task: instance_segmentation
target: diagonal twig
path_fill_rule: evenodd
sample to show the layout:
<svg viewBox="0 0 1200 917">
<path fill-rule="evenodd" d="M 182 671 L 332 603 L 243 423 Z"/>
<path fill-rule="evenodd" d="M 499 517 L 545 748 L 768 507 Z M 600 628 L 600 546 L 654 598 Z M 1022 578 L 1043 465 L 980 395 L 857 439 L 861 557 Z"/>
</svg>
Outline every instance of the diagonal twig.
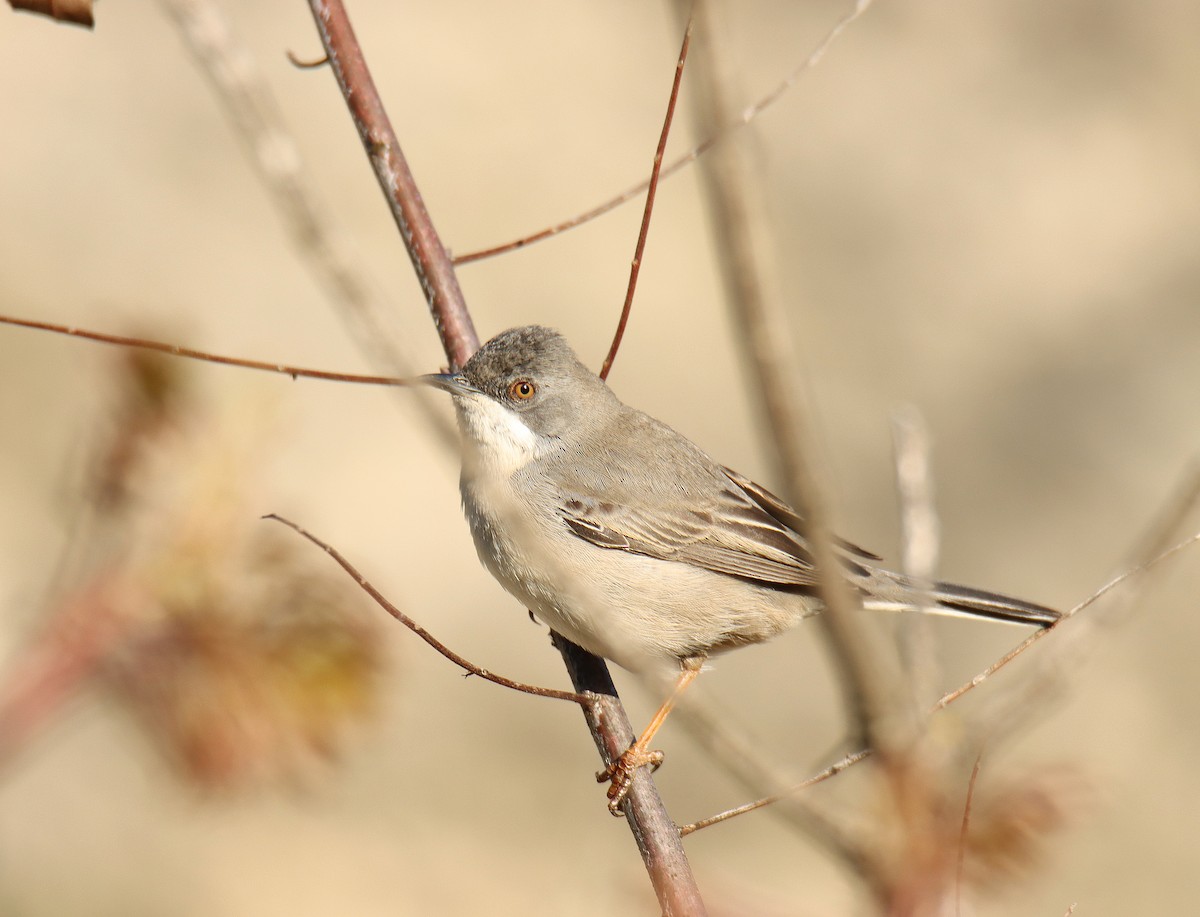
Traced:
<svg viewBox="0 0 1200 917">
<path fill-rule="evenodd" d="M 745 107 L 700 143 L 661 169 L 661 178 L 667 178 L 689 165 L 734 131 L 747 125 L 764 110 L 776 102 L 809 70 L 817 65 L 830 47 L 848 27 L 866 11 L 873 0 L 856 0 L 854 7 L 834 24 L 803 61 L 772 89 L 753 103 Z M 460 266 L 523 248 L 583 225 L 611 211 L 637 197 L 648 189 L 651 179 L 648 178 L 608 200 L 576 216 L 515 240 L 458 255 L 453 258 L 453 264 Z"/>
<path fill-rule="evenodd" d="M 441 655 L 469 673 L 496 684 L 531 695 L 569 701 L 586 707 L 592 702 L 591 697 L 587 695 L 530 685 L 491 672 L 471 662 L 439 641 L 425 628 L 403 612 L 390 601 L 337 550 L 296 523 L 278 514 L 267 514 L 264 519 L 280 522 L 324 551 L 382 608 L 395 619 L 419 637 Z"/>
</svg>

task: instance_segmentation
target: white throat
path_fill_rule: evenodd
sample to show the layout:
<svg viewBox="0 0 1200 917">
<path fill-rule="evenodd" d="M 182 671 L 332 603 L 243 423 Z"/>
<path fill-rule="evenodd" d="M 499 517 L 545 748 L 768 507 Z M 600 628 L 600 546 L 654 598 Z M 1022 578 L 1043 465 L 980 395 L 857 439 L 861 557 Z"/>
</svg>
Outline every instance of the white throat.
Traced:
<svg viewBox="0 0 1200 917">
<path fill-rule="evenodd" d="M 543 439 L 526 425 L 519 416 L 490 398 L 480 395 L 455 395 L 454 402 L 464 440 L 464 463 L 473 474 L 509 476 L 541 455 L 545 444 Z"/>
</svg>

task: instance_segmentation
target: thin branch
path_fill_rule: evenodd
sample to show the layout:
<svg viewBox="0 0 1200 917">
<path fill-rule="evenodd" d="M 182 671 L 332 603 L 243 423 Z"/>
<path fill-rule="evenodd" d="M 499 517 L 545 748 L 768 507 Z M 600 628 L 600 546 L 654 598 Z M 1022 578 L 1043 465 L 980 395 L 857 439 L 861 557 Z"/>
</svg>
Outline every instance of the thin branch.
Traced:
<svg viewBox="0 0 1200 917">
<path fill-rule="evenodd" d="M 957 855 L 955 889 L 955 910 L 957 916 L 961 917 L 962 909 L 962 901 L 961 897 L 964 879 L 970 816 L 984 755 L 984 748 L 981 747 L 973 765 L 969 780 L 964 806 L 959 838 Z"/>
<path fill-rule="evenodd" d="M 1128 557 L 1133 565 L 1146 563 L 1166 549 L 1187 518 L 1200 503 L 1200 462 L 1193 461 L 1192 465 L 1186 470 L 1159 512 L 1158 517 L 1148 528 L 1138 544 L 1131 548 Z"/>
<path fill-rule="evenodd" d="M 1120 584 L 1133 579 L 1112 602 L 1077 620 L 1049 650 L 1038 658 L 1036 671 L 1022 682 L 1021 690 L 995 697 L 988 706 L 977 712 L 977 718 L 987 721 L 989 731 L 994 734 L 1007 722 L 1020 722 L 1026 717 L 1027 711 L 1042 704 L 1049 688 L 1062 682 L 1063 673 L 1075 670 L 1099 628 L 1120 615 L 1127 614 L 1140 595 L 1140 575 L 1200 539 L 1197 534 L 1167 550 L 1167 546 L 1200 500 L 1200 466 L 1193 465 L 1185 474 L 1169 498 L 1128 555 L 1132 560 L 1126 570 L 1079 606 L 1065 614 L 1064 618 L 1072 617 Z M 1012 655 L 1018 655 L 1026 649 L 1020 646 Z M 1005 659 L 997 663 L 997 667 L 1011 660 Z"/>
<path fill-rule="evenodd" d="M 696 687 L 685 697 L 673 715 L 673 722 L 682 722 L 690 736 L 723 770 L 749 792 L 768 794 L 778 802 L 769 811 L 806 835 L 819 841 L 851 867 L 868 879 L 872 876 L 867 866 L 868 848 L 862 844 L 836 819 L 812 803 L 796 797 L 785 788 L 788 782 L 745 737 L 731 727 L 729 718 L 715 712 L 710 704 L 702 703 L 703 687 Z M 810 777 L 809 785 L 821 782 L 834 774 Z M 847 765 L 826 770 L 844 770 Z"/>
<path fill-rule="evenodd" d="M 751 105 L 747 106 L 702 142 L 661 169 L 661 178 L 667 178 L 689 165 L 734 131 L 747 125 L 764 110 L 777 101 L 795 84 L 804 73 L 817 65 L 833 42 L 870 6 L 871 0 L 857 0 L 854 8 L 837 22 L 803 61 L 769 92 Z M 459 266 L 523 248 L 589 222 L 636 198 L 648 189 L 651 179 L 647 179 L 616 196 L 583 213 L 554 225 L 512 241 L 455 256 L 452 263 Z"/>
<path fill-rule="evenodd" d="M 285 375 L 293 379 L 308 378 L 357 384 L 403 386 L 416 384 L 415 380 L 392 377 L 333 372 L 276 363 L 225 356 L 168 343 L 134 337 L 109 334 L 59 324 L 0 315 L 0 323 L 60 334 L 120 346 L 149 350 L 183 358 Z"/>
<path fill-rule="evenodd" d="M 491 682 L 526 694 L 563 700 L 586 706 L 592 704 L 592 696 L 525 684 L 491 672 L 471 662 L 439 641 L 426 629 L 399 609 L 391 602 L 335 548 L 315 536 L 299 525 L 277 514 L 268 514 L 262 518 L 282 523 L 324 551 L 382 608 L 395 619 L 419 637 L 441 655 L 469 673 Z"/>
<path fill-rule="evenodd" d="M 336 221 L 320 198 L 307 172 L 299 146 L 268 83 L 249 48 L 237 38 L 227 17 L 214 0 L 159 0 L 224 111 L 297 252 L 299 260 L 322 288 L 358 345 L 378 370 L 405 377 L 417 374 L 412 357 L 403 344 L 412 335 L 382 287 L 336 227 Z M 444 446 L 456 447 L 457 433 L 433 393 L 420 392 L 405 399 L 409 404 L 414 397 L 420 412 Z M 303 63 L 288 53 L 294 65 L 312 68 L 329 62 L 327 58 Z"/>
<path fill-rule="evenodd" d="M 790 787 L 781 793 L 764 797 L 754 801 L 680 827 L 681 837 L 700 830 L 775 803 L 838 775 L 845 770 L 870 756 L 870 750 L 860 750 L 843 758 L 803 781 Z"/>
<path fill-rule="evenodd" d="M 1106 595 L 1117 587 L 1132 579 L 1145 573 L 1194 544 L 1200 541 L 1200 533 L 1196 533 L 1161 553 L 1150 561 L 1128 570 L 1113 578 L 1085 600 L 1063 614 L 1062 618 L 1051 627 L 1036 631 L 1025 640 L 966 683 L 941 698 L 935 706 L 936 711 L 942 709 L 982 683 L 1023 653 L 1034 644 L 1049 634 L 1060 630 L 1065 622 Z"/>
<path fill-rule="evenodd" d="M 603 381 L 607 379 L 623 338 L 630 314 L 645 247 L 665 150 L 673 120 L 681 83 L 692 35 L 692 21 L 689 17 L 686 25 L 665 116 L 653 162 L 642 220 L 631 266 L 627 290 L 620 317 L 610 348 L 598 375 Z"/>
</svg>

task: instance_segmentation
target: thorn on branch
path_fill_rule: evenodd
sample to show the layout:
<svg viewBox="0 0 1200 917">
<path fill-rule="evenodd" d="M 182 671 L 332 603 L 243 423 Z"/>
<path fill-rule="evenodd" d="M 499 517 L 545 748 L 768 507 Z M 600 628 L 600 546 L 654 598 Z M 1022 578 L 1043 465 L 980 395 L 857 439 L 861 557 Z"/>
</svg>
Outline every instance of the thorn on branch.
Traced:
<svg viewBox="0 0 1200 917">
<path fill-rule="evenodd" d="M 315 59 L 308 60 L 300 58 L 290 49 L 286 51 L 286 55 L 290 63 L 298 69 L 317 69 L 331 63 L 330 58 L 327 54 Z"/>
</svg>

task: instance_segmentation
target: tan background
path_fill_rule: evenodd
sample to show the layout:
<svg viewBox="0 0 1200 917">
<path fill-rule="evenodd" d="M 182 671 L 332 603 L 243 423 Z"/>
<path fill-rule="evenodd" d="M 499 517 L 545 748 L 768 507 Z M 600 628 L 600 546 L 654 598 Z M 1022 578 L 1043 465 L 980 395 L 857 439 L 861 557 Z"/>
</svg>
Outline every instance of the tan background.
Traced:
<svg viewBox="0 0 1200 917">
<path fill-rule="evenodd" d="M 879 3 L 756 128 L 782 274 L 817 401 L 840 530 L 892 558 L 898 552 L 887 418 L 898 403 L 918 404 L 933 430 L 945 576 L 1068 607 L 1112 575 L 1199 449 L 1200 124 L 1200 7 L 1183 0 L 1144 2 Z M 125 716 L 95 700 L 38 742 L 0 783 L 0 912 L 27 915 L 600 914 L 653 911 L 627 830 L 604 813 L 593 748 L 576 711 L 465 680 L 397 627 L 388 632 L 395 681 L 377 723 L 352 746 L 346 765 L 310 790 L 210 803 L 175 783 Z M 5 11 L 0 17 L 0 310 L 119 332 L 135 319 L 184 344 L 343 370 L 367 367 L 298 260 L 212 96 L 159 7 L 104 2 L 94 35 Z M 678 37 L 656 4 L 363 3 L 351 10 L 398 130 L 447 244 L 463 250 L 531 230 L 585 208 L 643 176 L 652 153 Z M 1196 593 L 1200 558 L 1194 551 L 1163 572 L 1142 608 L 1071 671 L 1069 695 L 1036 712 L 1017 758 L 1024 766 L 1073 761 L 1092 786 L 1072 828 L 1048 842 L 1042 864 L 979 913 L 1123 915 L 1187 910 L 1200 895 Z M 200 366 L 197 377 L 235 412 L 266 399 L 278 409 L 256 512 L 285 511 L 333 542 L 445 641 L 487 667 L 538 683 L 563 685 L 562 665 L 524 614 L 479 568 L 458 511 L 457 472 L 413 414 L 381 393 Z M 611 382 L 622 397 L 660 416 L 748 475 L 767 473 L 720 301 L 694 176 L 684 174 L 662 188 L 631 331 Z M 31 332 L 0 328 L 0 641 L 10 662 L 21 650 L 65 537 L 72 451 L 101 404 L 110 349 Z M 406 317 L 423 370 L 443 362 L 421 299 L 329 73 L 291 69 L 284 49 L 313 57 L 319 46 L 303 3 L 259 0 L 226 5 L 279 97 L 322 196 Z M 638 215 L 629 207 L 579 232 L 461 272 L 481 335 L 534 320 L 563 328 L 589 363 L 599 364 L 621 298 Z M 722 661 L 707 686 L 798 777 L 821 765 L 840 736 L 835 701 L 813 629 Z M 854 883 L 814 846 L 758 816 L 687 842 L 703 888 L 735 913 L 850 913 L 864 910 Z M 740 3 L 725 17 L 746 100 L 773 86 L 841 15 L 843 4 Z M 667 729 L 661 785 L 671 810 L 686 821 L 742 799 L 679 732 Z M 1017 630 L 952 622 L 940 626 L 947 688 L 1017 640 Z M 650 703 L 624 680 L 637 720 Z"/>
</svg>

